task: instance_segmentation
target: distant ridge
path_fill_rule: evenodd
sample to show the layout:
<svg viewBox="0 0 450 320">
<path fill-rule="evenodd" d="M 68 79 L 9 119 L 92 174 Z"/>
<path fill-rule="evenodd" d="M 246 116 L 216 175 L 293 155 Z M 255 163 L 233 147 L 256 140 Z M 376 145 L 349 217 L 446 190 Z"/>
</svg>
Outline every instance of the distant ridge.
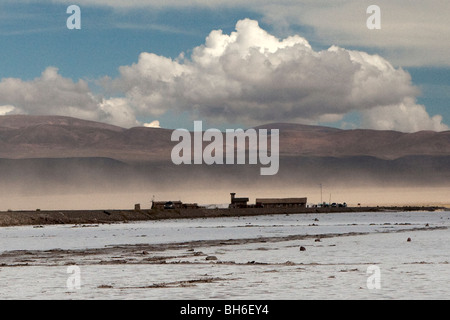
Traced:
<svg viewBox="0 0 450 320">
<path fill-rule="evenodd" d="M 29 115 L 6 115 L 4 116 L 0 116 L 0 128 L 17 129 L 26 128 L 32 126 L 46 125 L 61 126 L 67 126 L 76 127 L 80 126 L 85 127 L 100 128 L 118 131 L 123 131 L 124 129 L 120 127 L 95 121 L 83 120 L 76 118 L 64 116 L 51 116 Z"/>
<path fill-rule="evenodd" d="M 253 128 L 258 129 L 278 129 L 281 131 L 314 131 L 331 132 L 335 132 L 342 131 L 342 129 L 335 128 L 315 125 L 296 124 L 294 123 L 267 123 L 269 124 L 260 125 Z"/>
<path fill-rule="evenodd" d="M 16 159 L 21 158 L 87 157 L 106 157 L 124 161 L 170 161 L 171 150 L 176 143 L 170 140 L 172 130 L 168 129 L 138 127 L 127 129 L 98 122 L 60 116 L 0 115 L 0 158 Z M 280 156 L 337 157 L 368 156 L 383 159 L 396 159 L 407 156 L 450 156 L 450 131 L 441 132 L 423 131 L 411 133 L 357 129 L 347 130 L 318 126 L 284 123 L 273 123 L 255 127 L 255 129 L 280 129 Z"/>
<path fill-rule="evenodd" d="M 260 166 L 248 165 L 175 165 L 171 160 L 171 151 L 177 143 L 171 141 L 172 129 L 137 127 L 128 129 L 97 122 L 57 116 L 0 116 L 0 195 L 15 194 L 83 193 L 111 191 L 124 192 L 150 190 L 157 192 L 164 190 L 190 190 L 197 187 L 215 190 L 220 187 L 228 192 L 238 186 L 246 190 L 288 188 L 317 187 L 319 183 L 338 188 L 352 186 L 405 186 L 409 187 L 450 186 L 450 131 L 440 132 L 423 131 L 414 133 L 368 130 L 346 130 L 317 126 L 277 123 L 254 127 L 280 130 L 280 157 L 279 172 L 273 176 L 260 176 Z"/>
</svg>

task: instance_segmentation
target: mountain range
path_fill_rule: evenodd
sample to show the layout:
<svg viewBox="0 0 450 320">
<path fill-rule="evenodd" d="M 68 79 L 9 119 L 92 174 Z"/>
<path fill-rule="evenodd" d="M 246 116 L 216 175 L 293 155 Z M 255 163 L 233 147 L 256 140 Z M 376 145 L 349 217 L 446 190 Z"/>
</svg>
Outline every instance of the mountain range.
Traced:
<svg viewBox="0 0 450 320">
<path fill-rule="evenodd" d="M 92 157 L 106 157 L 126 161 L 141 161 L 170 160 L 170 152 L 175 144 L 170 139 L 173 130 L 157 128 L 138 127 L 127 129 L 102 123 L 58 116 L 39 116 L 12 115 L 0 117 L 0 158 L 12 158 L 16 159 L 31 158 Z M 369 156 L 381 159 L 396 159 L 407 156 L 450 156 L 450 131 L 441 132 L 425 131 L 410 133 L 358 129 L 354 130 L 344 130 L 327 127 L 280 123 L 258 126 L 254 129 L 280 129 L 280 156 L 338 157 Z"/>
<path fill-rule="evenodd" d="M 162 188 L 187 187 L 200 183 L 205 186 L 222 184 L 255 187 L 307 184 L 322 182 L 338 185 L 397 185 L 418 186 L 429 185 L 446 186 L 450 184 L 450 131 L 442 132 L 423 131 L 412 133 L 356 129 L 346 130 L 328 127 L 281 123 L 276 123 L 259 126 L 254 129 L 280 129 L 280 170 L 276 176 L 259 176 L 259 166 L 251 165 L 174 165 L 171 160 L 171 150 L 178 143 L 171 141 L 172 129 L 137 127 L 128 129 L 102 123 L 61 116 L 0 115 L 0 191 L 36 193 L 63 190 L 67 192 L 81 188 L 145 188 L 148 184 L 157 185 Z"/>
</svg>

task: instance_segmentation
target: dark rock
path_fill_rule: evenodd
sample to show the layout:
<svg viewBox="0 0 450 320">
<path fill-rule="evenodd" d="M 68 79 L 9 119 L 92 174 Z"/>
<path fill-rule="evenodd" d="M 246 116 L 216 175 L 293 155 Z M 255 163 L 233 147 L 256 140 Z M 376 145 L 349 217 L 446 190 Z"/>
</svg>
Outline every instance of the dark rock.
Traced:
<svg viewBox="0 0 450 320">
<path fill-rule="evenodd" d="M 207 255 L 206 260 L 210 261 L 213 260 L 217 260 L 217 257 L 215 256 L 208 256 Z"/>
</svg>

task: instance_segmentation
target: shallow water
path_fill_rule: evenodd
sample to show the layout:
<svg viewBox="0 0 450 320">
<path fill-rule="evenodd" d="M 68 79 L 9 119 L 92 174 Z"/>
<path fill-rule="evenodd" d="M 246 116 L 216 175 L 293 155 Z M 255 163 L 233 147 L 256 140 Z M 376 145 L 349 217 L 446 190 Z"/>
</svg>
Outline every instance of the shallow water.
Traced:
<svg viewBox="0 0 450 320">
<path fill-rule="evenodd" d="M 450 230 L 450 212 L 390 212 L 386 213 L 360 213 L 312 214 L 160 221 L 105 225 L 74 226 L 16 227 L 1 228 L 0 285 L 0 299 L 311 299 L 448 299 L 450 295 Z M 71 265 L 79 266 L 80 289 L 71 288 L 66 281 L 73 275 L 66 269 Z M 142 248 L 129 250 L 129 245 L 142 244 L 164 245 L 168 243 L 180 244 L 153 250 L 151 246 L 144 256 L 140 255 Z M 378 268 L 380 289 L 372 287 L 374 275 L 367 270 L 372 266 Z M 56 248 L 81 250 L 81 254 L 47 251 Z M 95 251 L 94 248 L 114 248 L 113 251 Z M 225 242 L 211 242 L 199 240 L 222 240 Z M 218 260 L 205 260 L 212 255 Z M 228 239 L 243 239 L 228 243 Z M 30 250 L 29 258 L 24 250 Z M 307 250 L 299 251 L 301 245 Z M 155 262 L 154 258 L 164 258 Z M 289 236 L 301 236 L 294 239 Z"/>
</svg>

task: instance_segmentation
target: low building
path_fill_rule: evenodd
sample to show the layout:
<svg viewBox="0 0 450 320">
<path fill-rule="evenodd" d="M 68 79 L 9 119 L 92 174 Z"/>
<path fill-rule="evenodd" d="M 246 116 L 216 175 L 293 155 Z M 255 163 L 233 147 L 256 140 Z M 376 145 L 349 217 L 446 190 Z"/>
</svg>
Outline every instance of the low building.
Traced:
<svg viewBox="0 0 450 320">
<path fill-rule="evenodd" d="M 231 202 L 229 206 L 229 208 L 244 208 L 248 207 L 248 204 L 249 198 L 243 198 L 245 197 L 239 198 L 235 197 L 236 193 L 230 193 L 231 197 Z"/>
<path fill-rule="evenodd" d="M 257 207 L 263 207 L 274 208 L 278 207 L 293 208 L 306 208 L 307 200 L 307 198 L 257 198 L 255 202 Z"/>
<path fill-rule="evenodd" d="M 196 203 L 183 203 L 182 206 L 182 208 L 187 209 L 197 209 L 201 207 Z"/>
<path fill-rule="evenodd" d="M 164 209 L 170 203 L 171 208 L 175 209 L 179 209 L 182 208 L 183 204 L 181 201 L 152 201 L 152 205 L 151 209 Z"/>
</svg>

